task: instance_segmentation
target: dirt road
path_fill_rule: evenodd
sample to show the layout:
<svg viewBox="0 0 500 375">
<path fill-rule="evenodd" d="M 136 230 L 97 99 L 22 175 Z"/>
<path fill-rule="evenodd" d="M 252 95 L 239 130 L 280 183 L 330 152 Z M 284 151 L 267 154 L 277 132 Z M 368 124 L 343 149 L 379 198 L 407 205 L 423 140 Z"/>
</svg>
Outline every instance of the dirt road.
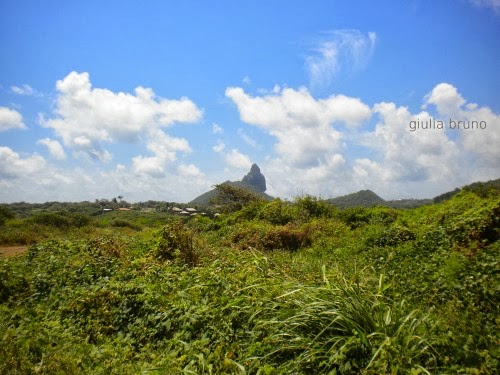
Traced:
<svg viewBox="0 0 500 375">
<path fill-rule="evenodd" d="M 27 250 L 27 246 L 0 246 L 0 256 L 10 257 L 24 252 Z"/>
</svg>

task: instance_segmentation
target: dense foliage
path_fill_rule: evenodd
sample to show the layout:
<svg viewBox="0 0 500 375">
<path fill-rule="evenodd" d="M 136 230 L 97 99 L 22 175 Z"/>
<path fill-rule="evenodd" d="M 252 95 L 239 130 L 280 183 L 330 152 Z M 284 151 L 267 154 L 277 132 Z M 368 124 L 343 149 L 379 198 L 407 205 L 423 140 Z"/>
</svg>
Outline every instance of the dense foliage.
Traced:
<svg viewBox="0 0 500 375">
<path fill-rule="evenodd" d="M 499 367 L 499 260 L 500 197 L 497 189 L 464 189 L 447 201 L 410 210 L 397 210 L 385 207 L 339 209 L 309 195 L 290 202 L 277 199 L 270 202 L 254 199 L 227 202 L 227 213 L 212 219 L 201 216 L 181 220 L 159 213 L 120 212 L 84 219 L 81 214 L 57 212 L 37 214 L 25 219 L 8 217 L 1 229 L 5 243 L 13 243 L 23 227 L 38 228 L 46 235 L 34 239 L 25 254 L 0 259 L 0 374 L 415 374 L 496 374 Z"/>
</svg>

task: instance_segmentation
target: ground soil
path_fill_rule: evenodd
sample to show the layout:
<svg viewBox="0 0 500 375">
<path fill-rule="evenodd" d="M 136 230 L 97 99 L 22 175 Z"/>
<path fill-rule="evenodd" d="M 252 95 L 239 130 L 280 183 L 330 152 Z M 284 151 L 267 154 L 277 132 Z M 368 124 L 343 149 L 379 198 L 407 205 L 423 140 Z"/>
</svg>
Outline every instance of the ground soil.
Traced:
<svg viewBox="0 0 500 375">
<path fill-rule="evenodd" d="M 24 252 L 27 250 L 27 246 L 0 246 L 0 256 L 10 257 Z"/>
</svg>

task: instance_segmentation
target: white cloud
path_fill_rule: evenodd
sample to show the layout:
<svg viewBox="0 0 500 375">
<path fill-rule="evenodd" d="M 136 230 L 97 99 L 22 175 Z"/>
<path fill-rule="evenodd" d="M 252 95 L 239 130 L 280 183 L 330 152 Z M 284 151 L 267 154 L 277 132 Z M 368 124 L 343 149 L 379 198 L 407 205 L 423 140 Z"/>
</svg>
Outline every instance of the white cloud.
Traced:
<svg viewBox="0 0 500 375">
<path fill-rule="evenodd" d="M 224 154 L 224 159 L 227 164 L 232 167 L 242 169 L 248 169 L 251 167 L 252 163 L 247 155 L 243 154 L 236 149 L 233 149 L 229 152 Z"/>
<path fill-rule="evenodd" d="M 39 155 L 21 155 L 8 147 L 0 147 L 0 187 L 2 191 L 0 201 L 6 202 L 25 201 L 31 202 L 60 201 L 78 201 L 87 200 L 92 201 L 97 198 L 110 198 L 119 193 L 125 196 L 128 201 L 162 200 L 169 201 L 186 202 L 191 200 L 200 194 L 210 189 L 214 183 L 206 180 L 203 173 L 193 164 L 180 164 L 177 168 L 165 172 L 162 178 L 148 174 L 138 176 L 136 172 L 119 163 L 114 170 L 102 170 L 97 168 L 85 169 L 80 167 L 62 168 L 56 168 Z"/>
<path fill-rule="evenodd" d="M 8 147 L 0 146 L 0 178 L 15 178 L 21 176 L 28 175 L 44 169 L 46 163 L 42 156 L 36 155 L 31 156 L 27 158 L 23 158 L 17 153 Z"/>
<path fill-rule="evenodd" d="M 243 154 L 237 149 L 233 148 L 230 152 L 225 152 L 225 144 L 220 140 L 217 145 L 213 147 L 213 151 L 220 154 L 224 160 L 227 165 L 234 168 L 243 169 L 248 169 L 251 167 L 252 163 L 247 155 Z"/>
<path fill-rule="evenodd" d="M 147 148 L 155 155 L 151 157 L 137 156 L 132 159 L 134 172 L 140 174 L 148 174 L 154 176 L 164 176 L 166 163 L 177 161 L 177 152 L 188 153 L 192 151 L 187 140 L 183 138 L 171 137 L 163 131 L 159 129 L 153 129 L 149 133 L 150 140 L 147 146 Z"/>
<path fill-rule="evenodd" d="M 265 130 L 277 139 L 275 149 L 280 157 L 289 163 L 301 168 L 312 167 L 329 162 L 330 156 L 338 153 L 341 148 L 341 133 L 332 126 L 333 124 L 357 127 L 372 115 L 369 107 L 358 99 L 347 97 L 342 95 L 334 96 L 324 99 L 314 99 L 305 87 L 299 90 L 286 88 L 277 94 L 260 97 L 251 97 L 240 88 L 227 88 L 226 94 L 237 106 L 242 120 Z"/>
<path fill-rule="evenodd" d="M 393 103 L 379 103 L 374 106 L 374 111 L 380 116 L 374 132 L 364 133 L 363 139 L 364 145 L 369 149 L 377 152 L 380 157 L 372 159 L 362 158 L 354 160 L 353 173 L 353 183 L 361 187 L 369 185 L 380 191 L 385 191 L 391 196 L 403 195 L 417 197 L 431 197 L 445 191 L 474 181 L 498 178 L 500 171 L 500 151 L 498 147 L 500 143 L 500 115 L 493 113 L 488 107 L 481 107 L 474 103 L 467 103 L 454 86 L 446 83 L 439 83 L 424 99 L 424 108 L 430 110 L 413 114 L 405 107 L 399 107 Z M 473 120 L 477 124 L 482 121 L 486 124 L 486 128 L 463 129 L 449 129 L 449 120 L 471 125 Z M 441 121 L 443 128 L 418 129 L 410 132 L 409 123 L 412 119 L 426 125 Z"/>
<path fill-rule="evenodd" d="M 316 99 L 304 88 L 297 90 L 287 88 L 259 97 L 253 97 L 247 94 L 240 88 L 228 88 L 225 95 L 237 105 L 242 120 L 263 129 L 276 139 L 275 148 L 276 156 L 268 160 L 265 167 L 269 174 L 270 190 L 275 194 L 288 196 L 301 193 L 290 190 L 299 187 L 311 193 L 319 193 L 325 189 L 326 185 L 343 174 L 346 167 L 345 151 L 342 140 L 345 129 L 354 129 L 371 117 L 371 109 L 358 99 L 340 95 L 322 99 Z M 274 184 L 272 180 L 280 182 Z"/>
<path fill-rule="evenodd" d="M 0 132 L 9 130 L 14 129 L 27 129 L 23 121 L 22 115 L 18 111 L 5 107 L 0 107 Z"/>
<path fill-rule="evenodd" d="M 331 96 L 325 99 L 314 99 L 306 88 L 295 89 L 285 88 L 275 94 L 258 97 L 253 97 L 245 93 L 243 89 L 238 87 L 228 87 L 225 92 L 226 96 L 232 100 L 238 107 L 241 119 L 246 122 L 255 125 L 272 132 L 277 132 L 288 130 L 295 125 L 304 128 L 326 127 L 334 123 L 340 123 L 350 126 L 358 126 L 370 117 L 371 111 L 369 107 L 358 99 L 349 97 L 343 95 Z"/>
<path fill-rule="evenodd" d="M 494 113 L 489 107 L 480 107 L 475 103 L 467 103 L 455 87 L 447 83 L 441 83 L 434 88 L 426 97 L 425 106 L 434 105 L 438 113 L 447 124 L 451 120 L 457 125 L 453 132 L 458 133 L 461 147 L 465 150 L 473 154 L 481 157 L 481 162 L 482 168 L 486 165 L 500 165 L 500 115 Z M 484 128 L 479 127 L 480 123 Z M 463 122 L 459 126 L 459 121 Z"/>
<path fill-rule="evenodd" d="M 138 174 L 144 174 L 152 176 L 161 177 L 165 176 L 164 169 L 165 161 L 158 156 L 148 157 L 141 156 L 137 156 L 132 159 L 133 163 L 133 171 Z"/>
<path fill-rule="evenodd" d="M 185 165 L 187 164 L 180 164 L 177 169 L 180 175 L 186 176 L 197 177 L 203 177 L 204 175 L 199 169 L 198 167 L 193 164 Z"/>
<path fill-rule="evenodd" d="M 52 157 L 56 158 L 54 159 L 62 160 L 66 159 L 66 155 L 64 150 L 61 144 L 56 140 L 52 140 L 48 138 L 44 138 L 37 141 L 38 145 L 39 144 L 45 145 L 48 149 L 48 150 Z"/>
<path fill-rule="evenodd" d="M 225 95 L 237 105 L 242 120 L 251 125 L 258 126 L 276 139 L 275 154 L 267 158 L 261 166 L 266 172 L 270 194 L 290 197 L 304 192 L 326 196 L 343 194 L 362 189 L 370 188 L 377 192 L 384 192 L 387 197 L 431 197 L 449 189 L 478 180 L 497 178 L 500 172 L 500 116 L 489 109 L 466 101 L 451 84 L 440 83 L 424 99 L 424 107 L 429 110 L 413 114 L 407 108 L 384 102 L 375 104 L 372 109 L 359 100 L 339 95 L 324 99 L 313 98 L 306 89 L 295 90 L 286 88 L 273 95 L 268 93 L 258 97 L 249 96 L 240 88 L 228 88 Z M 433 129 L 410 131 L 409 121 L 441 120 L 445 126 L 450 118 L 463 121 L 484 121 L 487 125 L 486 129 L 467 130 Z M 374 130 L 364 130 L 358 126 L 370 118 L 372 113 L 378 115 Z M 358 157 L 352 157 L 348 151 L 354 147 L 365 150 Z M 222 144 L 217 148 L 223 150 Z"/>
<path fill-rule="evenodd" d="M 142 133 L 177 123 L 186 123 L 199 121 L 203 113 L 190 99 L 184 98 L 173 100 L 156 97 L 152 89 L 148 88 L 137 87 L 134 94 L 120 92 L 116 93 L 106 89 L 92 88 L 88 73 L 71 72 L 68 76 L 57 82 L 56 87 L 58 95 L 53 117 L 47 119 L 41 118 L 41 124 L 46 127 L 52 128 L 58 136 L 62 138 L 64 145 L 74 149 L 79 152 L 85 152 L 91 157 L 101 159 L 109 159 L 109 152 L 102 147 L 104 142 L 130 142 L 137 141 Z"/>
<path fill-rule="evenodd" d="M 365 134 L 364 140 L 366 146 L 380 153 L 383 158 L 376 164 L 367 162 L 363 160 L 356 161 L 356 172 L 355 177 L 361 177 L 366 173 L 368 178 L 385 182 L 435 181 L 454 178 L 459 171 L 460 166 L 457 162 L 459 154 L 459 149 L 455 143 L 451 141 L 444 130 L 432 129 L 410 132 L 409 125 L 411 120 L 430 121 L 431 115 L 425 111 L 418 114 L 411 114 L 406 107 L 398 107 L 393 103 L 379 103 L 374 106 L 374 111 L 378 114 L 380 119 L 376 126 L 375 131 Z"/>
<path fill-rule="evenodd" d="M 436 105 L 438 110 L 441 115 L 445 116 L 454 114 L 459 111 L 461 106 L 465 104 L 465 100 L 460 95 L 455 87 L 447 83 L 440 83 L 428 94 L 426 95 L 425 100 L 423 107 L 425 109 L 430 104 Z"/>
<path fill-rule="evenodd" d="M 251 80 L 249 76 L 248 75 L 246 76 L 242 79 L 242 83 L 246 85 L 250 85 L 251 84 Z"/>
<path fill-rule="evenodd" d="M 29 96 L 37 94 L 36 93 L 36 92 L 30 85 L 26 84 L 25 84 L 21 86 L 11 86 L 11 91 L 16 94 L 19 95 Z"/>
<path fill-rule="evenodd" d="M 212 130 L 213 134 L 222 134 L 223 132 L 223 128 L 219 125 L 217 123 L 213 123 L 212 126 Z"/>
<path fill-rule="evenodd" d="M 306 57 L 306 69 L 310 77 L 310 83 L 312 87 L 325 87 L 331 84 L 339 74 L 345 73 L 350 74 L 363 68 L 369 61 L 373 53 L 376 42 L 376 34 L 372 32 L 364 34 L 358 30 L 347 29 L 349 30 L 338 30 L 328 33 L 314 46 L 312 54 Z"/>
<path fill-rule="evenodd" d="M 219 140 L 217 144 L 213 147 L 213 151 L 217 153 L 221 153 L 225 148 L 225 144 L 221 141 Z"/>
</svg>

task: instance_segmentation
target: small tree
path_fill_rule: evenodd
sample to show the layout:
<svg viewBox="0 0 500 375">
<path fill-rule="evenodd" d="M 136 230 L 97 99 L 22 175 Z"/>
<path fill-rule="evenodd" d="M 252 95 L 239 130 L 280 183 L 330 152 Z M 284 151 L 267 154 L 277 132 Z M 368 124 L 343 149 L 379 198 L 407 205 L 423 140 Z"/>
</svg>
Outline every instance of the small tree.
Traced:
<svg viewBox="0 0 500 375">
<path fill-rule="evenodd" d="M 215 187 L 217 193 L 216 197 L 211 200 L 211 203 L 218 204 L 222 206 L 222 211 L 229 212 L 234 212 L 240 210 L 245 206 L 258 202 L 262 202 L 263 200 L 260 196 L 246 189 L 241 188 L 225 183 L 213 186 Z"/>
<path fill-rule="evenodd" d="M 12 210 L 6 206 L 2 205 L 0 205 L 0 225 L 3 225 L 8 219 L 12 219 L 15 216 Z"/>
<path fill-rule="evenodd" d="M 153 248 L 153 255 L 159 259 L 164 260 L 176 261 L 183 264 L 194 266 L 198 263 L 198 255 L 195 250 L 194 241 L 194 234 L 192 231 L 185 227 L 183 221 L 171 221 L 156 233 L 156 242 Z"/>
</svg>

